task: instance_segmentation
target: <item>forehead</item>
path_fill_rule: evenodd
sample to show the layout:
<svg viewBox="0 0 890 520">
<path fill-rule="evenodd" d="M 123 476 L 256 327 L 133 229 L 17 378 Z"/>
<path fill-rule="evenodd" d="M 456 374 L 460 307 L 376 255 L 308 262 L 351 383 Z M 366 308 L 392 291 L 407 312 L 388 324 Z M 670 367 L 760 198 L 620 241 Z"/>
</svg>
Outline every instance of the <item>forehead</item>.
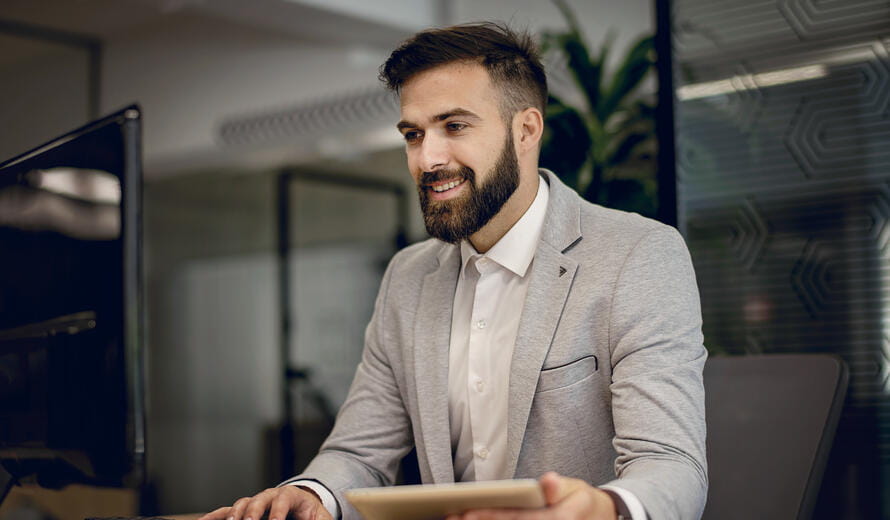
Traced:
<svg viewBox="0 0 890 520">
<path fill-rule="evenodd" d="M 474 63 L 456 62 L 435 67 L 416 74 L 403 85 L 400 94 L 400 102 L 402 119 L 424 124 L 439 114 L 458 108 L 471 111 L 484 118 L 497 117 L 499 113 L 498 94 L 490 79 L 487 71 L 481 65 Z"/>
</svg>

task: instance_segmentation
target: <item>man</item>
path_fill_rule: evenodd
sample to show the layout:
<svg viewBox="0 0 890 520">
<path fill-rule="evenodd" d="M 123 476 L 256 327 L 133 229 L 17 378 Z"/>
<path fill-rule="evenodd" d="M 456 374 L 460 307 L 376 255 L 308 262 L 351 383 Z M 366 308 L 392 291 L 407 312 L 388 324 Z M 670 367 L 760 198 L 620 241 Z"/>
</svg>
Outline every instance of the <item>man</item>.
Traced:
<svg viewBox="0 0 890 520">
<path fill-rule="evenodd" d="M 359 518 L 342 494 L 350 488 L 392 485 L 400 459 L 415 445 L 423 482 L 539 477 L 549 505 L 545 511 L 470 511 L 464 518 L 584 518 L 699 518 L 706 496 L 704 403 L 701 373 L 706 356 L 702 341 L 698 294 L 688 253 L 677 231 L 654 221 L 586 203 L 549 172 L 537 168 L 546 99 L 546 78 L 530 37 L 490 23 L 423 31 L 403 43 L 381 68 L 381 76 L 400 97 L 401 119 L 397 126 L 405 139 L 408 167 L 418 187 L 427 230 L 434 238 L 401 250 L 387 268 L 366 335 L 362 361 L 330 437 L 301 476 L 209 514 L 206 519 L 257 520 L 267 511 L 270 519 Z"/>
</svg>

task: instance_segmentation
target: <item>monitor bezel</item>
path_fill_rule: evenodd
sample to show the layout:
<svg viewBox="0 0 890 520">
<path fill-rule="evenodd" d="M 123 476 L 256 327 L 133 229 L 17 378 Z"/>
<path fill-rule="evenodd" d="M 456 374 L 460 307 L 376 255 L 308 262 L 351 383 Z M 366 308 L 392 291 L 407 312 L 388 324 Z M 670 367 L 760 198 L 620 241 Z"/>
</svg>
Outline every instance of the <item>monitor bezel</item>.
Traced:
<svg viewBox="0 0 890 520">
<path fill-rule="evenodd" d="M 143 283 L 142 207 L 142 110 L 138 104 L 132 104 L 62 135 L 10 159 L 0 163 L 0 177 L 7 175 L 23 175 L 33 169 L 32 164 L 39 161 L 41 154 L 57 148 L 82 136 L 114 124 L 120 127 L 123 141 L 124 163 L 120 177 L 121 187 L 121 244 L 123 256 L 122 282 L 123 294 L 123 349 L 127 398 L 126 451 L 129 458 L 128 471 L 120 480 L 99 478 L 96 482 L 82 482 L 103 485 L 120 485 L 128 487 L 137 487 L 145 481 L 146 441 L 146 403 L 144 385 L 145 351 L 144 347 L 145 315 L 145 299 Z M 13 474 L 15 479 L 29 476 Z"/>
</svg>

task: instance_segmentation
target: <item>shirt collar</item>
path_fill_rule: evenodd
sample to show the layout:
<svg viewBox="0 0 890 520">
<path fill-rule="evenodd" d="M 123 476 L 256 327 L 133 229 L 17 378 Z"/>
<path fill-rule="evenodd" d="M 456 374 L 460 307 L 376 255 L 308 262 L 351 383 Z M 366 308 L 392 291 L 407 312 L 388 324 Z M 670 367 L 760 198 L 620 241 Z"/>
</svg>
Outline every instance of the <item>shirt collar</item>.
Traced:
<svg viewBox="0 0 890 520">
<path fill-rule="evenodd" d="M 469 260 L 474 256 L 485 256 L 521 277 L 525 275 L 534 256 L 544 223 L 549 199 L 549 191 L 548 182 L 539 176 L 537 193 L 532 203 L 523 215 L 503 237 L 483 255 L 479 255 L 470 242 L 465 239 L 461 241 L 460 246 L 463 272 Z"/>
</svg>

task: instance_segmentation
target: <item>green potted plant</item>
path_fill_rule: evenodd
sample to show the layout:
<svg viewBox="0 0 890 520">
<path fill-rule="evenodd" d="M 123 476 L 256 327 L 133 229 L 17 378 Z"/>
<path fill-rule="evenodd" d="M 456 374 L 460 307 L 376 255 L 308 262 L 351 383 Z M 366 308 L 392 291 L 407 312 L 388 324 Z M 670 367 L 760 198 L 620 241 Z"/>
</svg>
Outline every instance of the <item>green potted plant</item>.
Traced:
<svg viewBox="0 0 890 520">
<path fill-rule="evenodd" d="M 552 170 L 589 201 L 654 217 L 657 209 L 655 106 L 653 93 L 642 92 L 641 86 L 654 69 L 654 45 L 652 36 L 645 36 L 635 41 L 613 70 L 607 70 L 612 38 L 608 35 L 596 54 L 589 51 L 576 17 L 564 0 L 553 0 L 567 21 L 568 31 L 543 33 L 542 44 L 544 52 L 563 52 L 575 85 L 580 90 L 585 106 L 573 106 L 554 95 L 549 96 L 541 164 Z"/>
</svg>

